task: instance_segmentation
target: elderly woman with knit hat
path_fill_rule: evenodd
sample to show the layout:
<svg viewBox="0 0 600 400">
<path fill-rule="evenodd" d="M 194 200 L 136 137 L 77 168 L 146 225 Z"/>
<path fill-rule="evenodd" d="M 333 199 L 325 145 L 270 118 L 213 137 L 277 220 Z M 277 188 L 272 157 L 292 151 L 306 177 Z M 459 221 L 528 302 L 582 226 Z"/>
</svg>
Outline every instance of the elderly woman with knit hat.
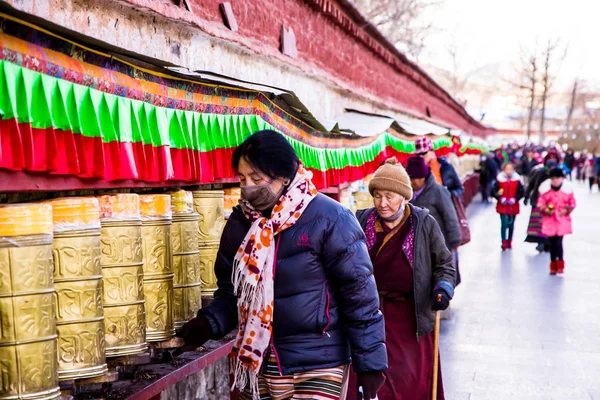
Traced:
<svg viewBox="0 0 600 400">
<path fill-rule="evenodd" d="M 434 311 L 447 308 L 454 293 L 455 271 L 452 265 L 452 258 L 438 224 L 428 211 L 409 204 L 413 194 L 410 178 L 401 164 L 393 157 L 377 170 L 369 185 L 369 190 L 374 199 L 374 208 L 358 212 L 357 216 L 367 236 L 367 245 L 374 268 L 374 273 L 380 297 L 380 308 L 385 317 L 386 343 L 388 351 L 389 368 L 386 374 L 387 380 L 378 393 L 379 400 L 430 400 L 432 395 L 432 372 L 434 360 Z M 440 371 L 439 381 L 438 400 L 444 397 Z"/>
</svg>

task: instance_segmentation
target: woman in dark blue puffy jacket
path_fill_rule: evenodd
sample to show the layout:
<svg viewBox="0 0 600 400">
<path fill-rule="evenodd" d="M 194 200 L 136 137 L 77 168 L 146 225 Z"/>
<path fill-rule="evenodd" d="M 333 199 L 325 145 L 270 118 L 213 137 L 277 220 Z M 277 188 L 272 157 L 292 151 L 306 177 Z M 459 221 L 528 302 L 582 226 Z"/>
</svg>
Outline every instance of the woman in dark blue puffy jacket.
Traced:
<svg viewBox="0 0 600 400">
<path fill-rule="evenodd" d="M 238 327 L 232 358 L 232 367 L 236 385 L 247 399 L 295 398 L 294 394 L 310 395 L 312 399 L 342 398 L 350 361 L 368 400 L 374 398 L 385 379 L 383 373 L 387 368 L 387 354 L 384 342 L 384 323 L 364 234 L 353 214 L 338 203 L 317 192 L 310 179 L 313 175 L 304 169 L 293 149 L 282 135 L 273 131 L 261 131 L 248 138 L 234 153 L 233 166 L 240 176 L 243 197 L 225 226 L 215 267 L 218 284 L 215 300 L 177 333 L 187 343 L 182 350 L 191 350 L 203 344 L 206 340 L 220 338 Z"/>
</svg>

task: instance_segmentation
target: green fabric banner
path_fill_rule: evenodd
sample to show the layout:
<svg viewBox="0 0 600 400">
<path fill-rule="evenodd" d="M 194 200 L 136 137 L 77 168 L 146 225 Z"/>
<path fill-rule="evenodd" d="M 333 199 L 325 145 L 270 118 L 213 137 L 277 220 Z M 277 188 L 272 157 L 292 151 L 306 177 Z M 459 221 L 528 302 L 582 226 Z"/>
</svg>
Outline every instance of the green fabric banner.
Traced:
<svg viewBox="0 0 600 400">
<path fill-rule="evenodd" d="M 350 166 L 358 167 L 374 160 L 388 147 L 402 153 L 412 154 L 415 149 L 413 142 L 399 138 L 388 132 L 384 132 L 367 145 L 354 148 L 318 148 L 293 138 L 276 129 L 256 114 L 227 115 L 187 111 L 157 106 L 144 102 L 107 93 L 82 85 L 69 82 L 22 67 L 7 61 L 0 61 L 0 114 L 3 119 L 15 119 L 20 123 L 30 123 L 32 127 L 41 129 L 54 128 L 90 137 L 100 137 L 103 142 L 141 142 L 146 145 L 163 146 L 179 149 L 191 149 L 202 152 L 236 147 L 253 132 L 264 129 L 275 129 L 285 135 L 307 167 L 322 171 Z M 453 145 L 449 137 L 434 138 L 435 150 Z M 332 142 L 336 139 L 326 139 Z"/>
</svg>

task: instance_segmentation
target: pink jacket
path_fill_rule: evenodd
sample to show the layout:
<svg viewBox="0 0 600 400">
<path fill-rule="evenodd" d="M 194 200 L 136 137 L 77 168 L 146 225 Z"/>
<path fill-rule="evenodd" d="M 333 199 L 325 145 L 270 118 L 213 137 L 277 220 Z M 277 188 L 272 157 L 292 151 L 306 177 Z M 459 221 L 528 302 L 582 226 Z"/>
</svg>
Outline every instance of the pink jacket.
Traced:
<svg viewBox="0 0 600 400">
<path fill-rule="evenodd" d="M 551 189 L 551 181 L 548 179 L 541 184 L 539 189 L 540 195 L 536 206 L 542 210 L 553 207 L 554 213 L 550 216 L 543 214 L 542 225 L 542 233 L 547 236 L 562 236 L 572 233 L 572 222 L 570 213 L 576 206 L 576 201 L 573 192 L 573 187 L 571 183 L 565 180 L 560 190 L 556 191 Z M 566 209 L 570 212 L 566 215 L 561 215 L 561 211 Z"/>
</svg>

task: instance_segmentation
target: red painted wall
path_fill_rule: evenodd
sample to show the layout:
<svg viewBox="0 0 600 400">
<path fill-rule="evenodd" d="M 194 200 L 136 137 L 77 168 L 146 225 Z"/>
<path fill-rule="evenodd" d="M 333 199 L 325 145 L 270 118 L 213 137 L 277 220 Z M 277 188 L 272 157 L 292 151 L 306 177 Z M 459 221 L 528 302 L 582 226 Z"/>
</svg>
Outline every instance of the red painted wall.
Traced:
<svg viewBox="0 0 600 400">
<path fill-rule="evenodd" d="M 421 117 L 426 117 L 426 106 L 429 110 L 433 121 L 461 129 L 474 134 L 483 135 L 486 129 L 467 114 L 465 110 L 416 66 L 391 50 L 365 30 L 364 24 L 349 16 L 348 8 L 341 7 L 349 0 L 230 0 L 239 28 L 238 35 L 226 31 L 219 7 L 222 0 L 189 0 L 195 15 L 191 18 L 181 13 L 175 5 L 167 4 L 165 0 L 157 4 L 156 0 L 127 0 L 138 5 L 142 4 L 168 17 L 181 18 L 190 22 L 199 19 L 209 22 L 211 26 L 223 31 L 225 37 L 233 38 L 256 51 L 269 54 L 280 48 L 280 33 L 283 24 L 293 29 L 296 37 L 299 61 L 308 61 L 329 76 L 359 92 L 367 92 L 379 98 L 391 108 L 407 111 Z"/>
</svg>

